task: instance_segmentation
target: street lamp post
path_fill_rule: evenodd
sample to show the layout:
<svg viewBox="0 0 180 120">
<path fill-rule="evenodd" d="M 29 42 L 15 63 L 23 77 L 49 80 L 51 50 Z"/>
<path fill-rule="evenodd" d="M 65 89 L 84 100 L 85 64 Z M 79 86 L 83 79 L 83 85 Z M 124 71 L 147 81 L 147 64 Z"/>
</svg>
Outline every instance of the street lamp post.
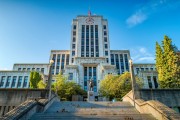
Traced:
<svg viewBox="0 0 180 120">
<path fill-rule="evenodd" d="M 50 100 L 51 96 L 51 82 L 52 82 L 51 77 L 52 75 L 51 74 L 52 68 L 52 64 L 55 62 L 52 60 L 50 60 L 49 69 L 48 82 L 47 87 L 46 85 L 46 89 L 50 90 L 49 91 L 48 100 Z"/>
<path fill-rule="evenodd" d="M 135 108 L 135 94 L 136 82 L 134 76 L 133 66 L 132 59 L 129 60 L 130 66 L 130 70 L 132 83 L 132 88 L 133 98 L 133 102 Z"/>
</svg>

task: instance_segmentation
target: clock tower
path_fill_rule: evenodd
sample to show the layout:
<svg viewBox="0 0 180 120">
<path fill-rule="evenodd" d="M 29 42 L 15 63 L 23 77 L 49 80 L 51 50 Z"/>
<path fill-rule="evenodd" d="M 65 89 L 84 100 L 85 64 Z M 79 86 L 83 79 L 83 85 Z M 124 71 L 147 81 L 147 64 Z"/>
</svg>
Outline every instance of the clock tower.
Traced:
<svg viewBox="0 0 180 120">
<path fill-rule="evenodd" d="M 101 16 L 97 15 L 91 15 L 91 13 L 89 10 L 88 15 L 79 15 L 75 20 L 74 18 L 72 23 L 71 42 L 71 46 L 70 63 L 74 64 L 74 58 L 77 57 L 88 57 L 86 58 L 93 57 L 105 57 L 107 61 L 110 61 L 110 47 L 109 42 L 108 25 L 108 21 Z"/>
</svg>

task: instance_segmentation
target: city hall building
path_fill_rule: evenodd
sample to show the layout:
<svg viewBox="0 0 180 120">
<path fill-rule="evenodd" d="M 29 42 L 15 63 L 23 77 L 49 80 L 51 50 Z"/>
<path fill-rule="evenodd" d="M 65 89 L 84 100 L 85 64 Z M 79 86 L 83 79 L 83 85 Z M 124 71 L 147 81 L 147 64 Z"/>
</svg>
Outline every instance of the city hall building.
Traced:
<svg viewBox="0 0 180 120">
<path fill-rule="evenodd" d="M 89 90 L 88 83 L 89 85 L 89 80 L 93 80 L 94 85 L 93 90 L 98 96 L 99 84 L 101 79 L 102 80 L 107 74 L 111 74 L 115 75 L 125 73 L 123 72 L 129 71 L 129 64 L 130 54 L 129 50 L 111 50 L 110 47 L 109 34 L 108 23 L 107 19 L 104 19 L 103 16 L 93 15 L 89 11 L 88 15 L 80 15 L 73 19 L 72 24 L 71 31 L 70 50 L 51 50 L 50 59 L 54 60 L 52 67 L 51 73 L 53 76 L 53 81 L 55 81 L 55 76 L 61 72 L 66 76 L 68 80 L 73 81 L 81 85 L 84 90 Z M 49 64 L 23 64 L 14 64 L 13 70 L 9 71 L 0 71 L 0 77 L 1 81 L 0 88 L 29 88 L 29 77 L 30 71 L 36 70 L 44 75 L 44 80 L 48 80 L 46 76 L 49 74 Z M 152 69 L 148 69 L 154 71 L 153 64 L 151 66 Z"/>
</svg>

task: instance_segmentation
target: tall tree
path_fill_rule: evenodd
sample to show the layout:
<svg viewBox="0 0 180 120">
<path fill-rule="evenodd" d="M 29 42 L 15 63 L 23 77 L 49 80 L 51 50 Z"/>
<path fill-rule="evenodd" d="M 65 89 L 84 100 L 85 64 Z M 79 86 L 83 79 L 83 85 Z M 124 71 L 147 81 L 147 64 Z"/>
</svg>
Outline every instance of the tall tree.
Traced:
<svg viewBox="0 0 180 120">
<path fill-rule="evenodd" d="M 158 77 L 161 89 L 162 88 L 180 88 L 180 65 L 178 58 L 178 54 L 175 52 L 174 45 L 172 45 L 172 40 L 166 36 L 165 36 L 163 41 L 162 42 L 162 46 L 160 46 L 156 41 L 156 66 L 158 74 Z"/>
<path fill-rule="evenodd" d="M 37 85 L 37 87 L 41 89 L 45 89 L 46 85 L 47 84 L 42 81 L 44 80 L 40 80 Z"/>
<path fill-rule="evenodd" d="M 30 73 L 30 88 L 38 88 L 38 86 L 37 86 L 40 80 L 42 79 L 40 74 L 37 72 L 34 71 Z"/>
</svg>

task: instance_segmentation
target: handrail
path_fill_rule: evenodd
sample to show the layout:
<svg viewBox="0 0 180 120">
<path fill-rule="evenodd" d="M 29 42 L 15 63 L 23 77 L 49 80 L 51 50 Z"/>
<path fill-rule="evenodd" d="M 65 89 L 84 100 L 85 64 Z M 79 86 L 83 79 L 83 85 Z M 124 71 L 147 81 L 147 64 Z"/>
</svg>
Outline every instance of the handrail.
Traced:
<svg viewBox="0 0 180 120">
<path fill-rule="evenodd" d="M 180 114 L 176 113 L 176 112 L 165 105 L 161 103 L 160 102 L 155 100 L 145 101 L 142 99 L 136 99 L 135 102 L 135 108 L 141 113 L 151 113 L 155 118 L 159 118 L 159 116 L 155 116 L 153 113 L 154 112 L 158 113 L 156 115 L 159 113 L 159 114 L 163 115 L 161 117 L 161 119 L 165 119 L 170 120 L 168 119 L 175 120 L 179 120 L 180 118 Z M 130 96 L 132 93 L 132 91 L 130 91 L 130 92 L 126 94 L 123 98 L 123 101 L 129 101 L 130 103 L 134 101 L 133 100 Z M 154 109 L 156 111 L 146 111 L 148 110 L 144 111 L 143 108 L 144 107 L 146 106 L 146 107 L 150 107 Z M 129 99 L 129 100 L 127 99 L 128 97 Z"/>
<path fill-rule="evenodd" d="M 25 115 L 32 109 L 36 106 L 39 105 L 43 107 L 44 107 L 56 97 L 54 94 L 48 102 L 48 99 L 33 99 L 27 100 L 12 110 L 10 111 L 0 118 L 2 120 L 16 120 L 24 116 Z M 35 112 L 37 112 L 36 110 Z"/>
</svg>

